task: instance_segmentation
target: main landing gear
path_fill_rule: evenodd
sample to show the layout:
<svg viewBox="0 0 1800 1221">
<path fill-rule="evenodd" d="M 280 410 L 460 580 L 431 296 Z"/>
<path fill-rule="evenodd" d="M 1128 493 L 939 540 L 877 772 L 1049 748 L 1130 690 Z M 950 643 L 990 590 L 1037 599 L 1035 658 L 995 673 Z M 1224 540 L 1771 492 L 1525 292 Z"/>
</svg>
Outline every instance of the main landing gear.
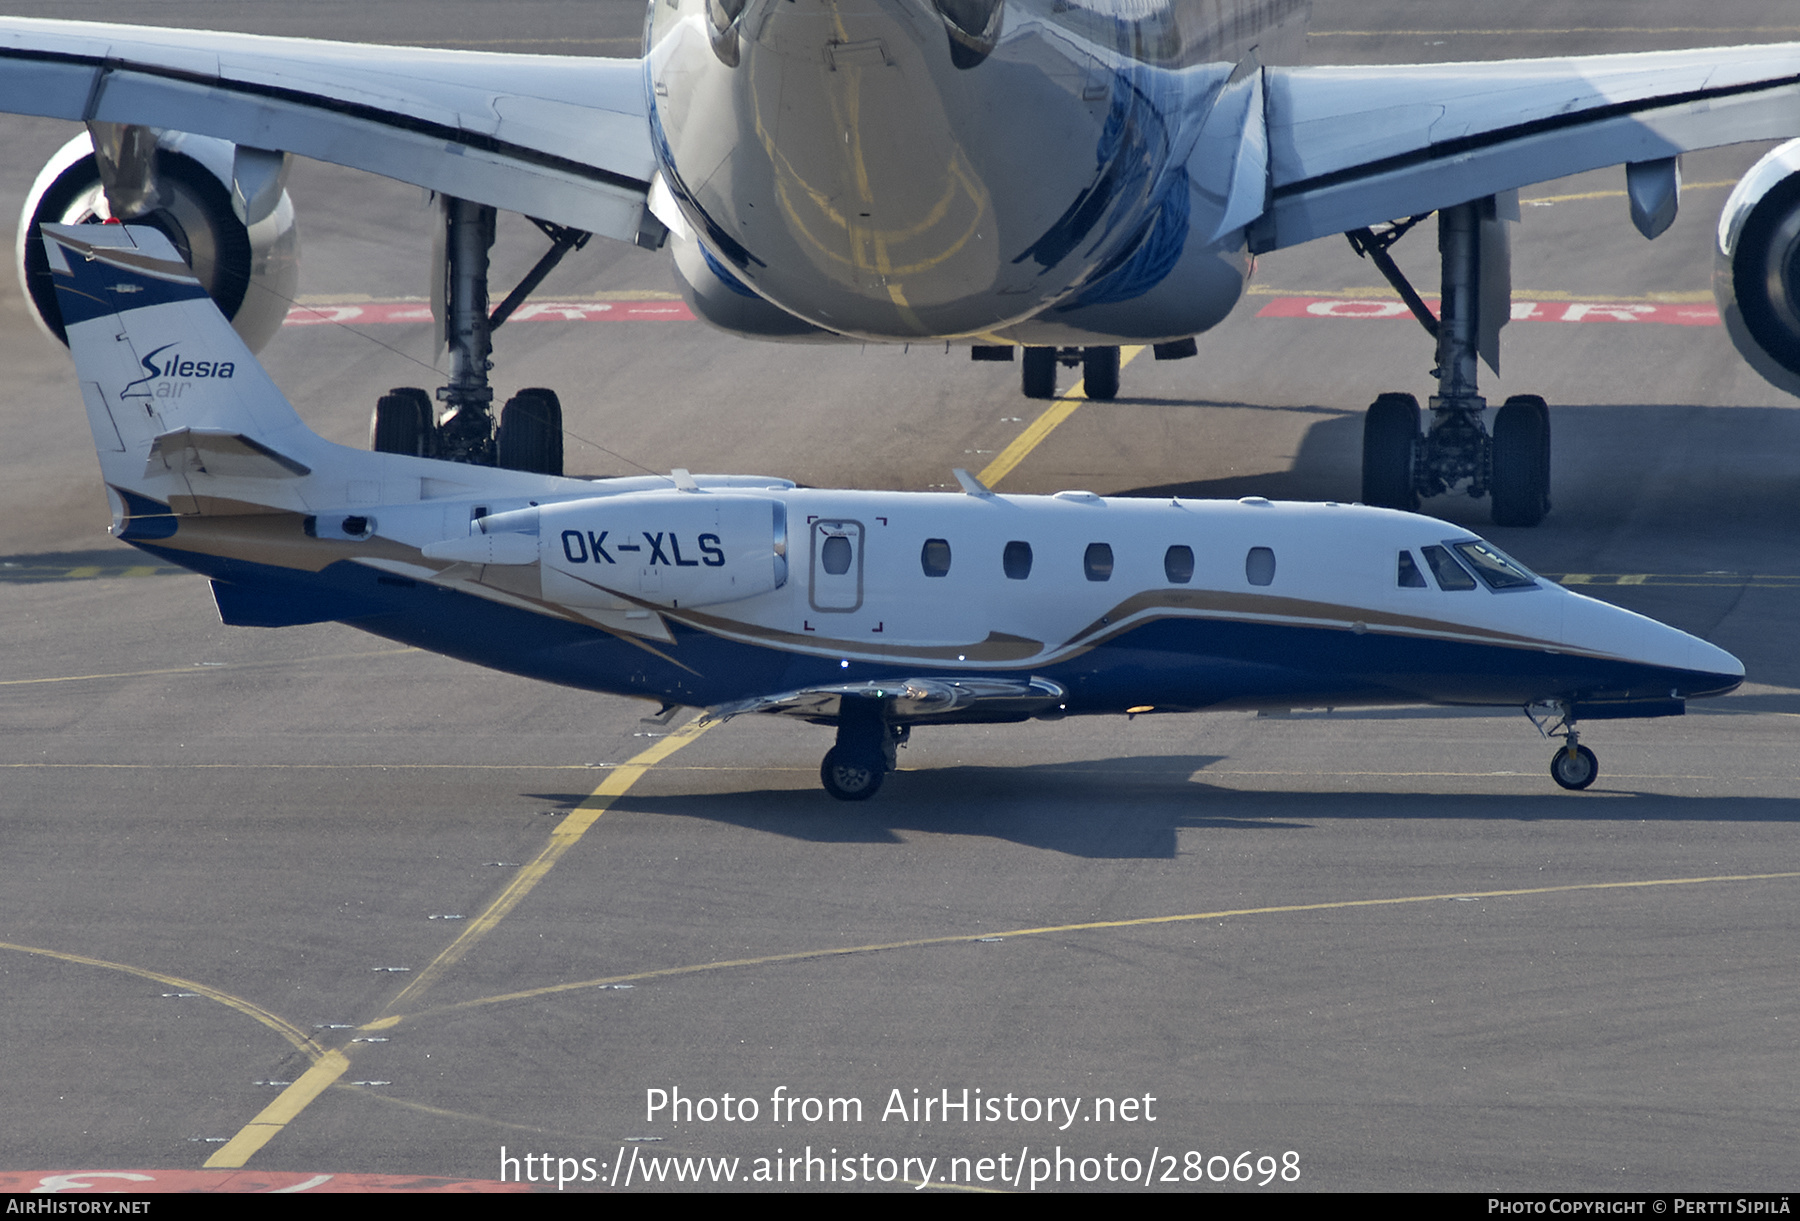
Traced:
<svg viewBox="0 0 1800 1221">
<path fill-rule="evenodd" d="M 1559 702 L 1553 704 L 1529 706 L 1526 710 L 1527 715 L 1545 738 L 1563 738 L 1563 744 L 1553 753 L 1549 771 L 1556 783 L 1564 789 L 1578 791 L 1587 789 L 1598 776 L 1597 757 L 1593 751 L 1580 743 L 1572 709 L 1567 703 Z"/>
<path fill-rule="evenodd" d="M 583 247 L 591 234 L 534 220 L 552 246 L 507 298 L 490 313 L 488 306 L 489 253 L 495 238 L 496 209 L 459 199 L 441 196 L 445 240 L 442 282 L 444 339 L 451 357 L 451 381 L 432 397 L 417 387 L 398 387 L 379 399 L 371 421 L 372 450 L 560 476 L 563 472 L 562 406 L 554 390 L 526 388 L 507 400 L 496 424 L 491 409 L 492 335 L 569 251 Z"/>
<path fill-rule="evenodd" d="M 1364 423 L 1362 500 L 1369 505 L 1416 511 L 1420 498 L 1448 493 L 1462 485 L 1472 498 L 1489 497 L 1496 525 L 1528 527 L 1538 525 L 1549 510 L 1550 424 L 1547 403 L 1537 395 L 1512 395 L 1495 413 L 1491 433 L 1486 423 L 1487 401 L 1477 393 L 1477 358 L 1498 369 L 1498 331 L 1511 314 L 1508 237 L 1494 196 L 1439 211 L 1438 222 L 1442 285 L 1440 314 L 1434 317 L 1386 251 L 1424 216 L 1395 223 L 1378 234 L 1365 228 L 1346 235 L 1355 251 L 1373 260 L 1437 343 L 1437 393 L 1429 400 L 1430 424 L 1422 428 L 1419 401 L 1408 393 L 1384 393 L 1369 407 Z"/>
<path fill-rule="evenodd" d="M 821 780 L 826 792 L 840 801 L 865 801 L 879 791 L 886 774 L 897 767 L 897 751 L 910 737 L 910 727 L 890 725 L 882 715 L 881 701 L 847 696 L 841 701 L 836 744 L 825 756 L 821 766 Z"/>
</svg>

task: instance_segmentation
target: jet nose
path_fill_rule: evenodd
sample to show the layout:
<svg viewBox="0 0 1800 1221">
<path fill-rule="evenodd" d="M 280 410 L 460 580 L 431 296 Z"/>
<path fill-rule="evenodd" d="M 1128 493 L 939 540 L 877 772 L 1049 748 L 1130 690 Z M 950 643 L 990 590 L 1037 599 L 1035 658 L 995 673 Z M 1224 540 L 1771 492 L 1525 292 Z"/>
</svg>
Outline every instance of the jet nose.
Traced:
<svg viewBox="0 0 1800 1221">
<path fill-rule="evenodd" d="M 1744 676 L 1743 663 L 1732 654 L 1690 634 L 1631 611 L 1570 592 L 1563 619 L 1563 643 L 1573 650 L 1622 663 L 1631 673 L 1621 673 L 1616 680 L 1627 689 L 1686 699 L 1724 694 L 1740 686 Z"/>
<path fill-rule="evenodd" d="M 1700 697 L 1726 694 L 1741 685 L 1745 675 L 1743 662 L 1732 654 L 1699 638 L 1689 636 L 1688 668 L 1694 677 L 1692 688 L 1680 691 L 1684 697 Z"/>
</svg>

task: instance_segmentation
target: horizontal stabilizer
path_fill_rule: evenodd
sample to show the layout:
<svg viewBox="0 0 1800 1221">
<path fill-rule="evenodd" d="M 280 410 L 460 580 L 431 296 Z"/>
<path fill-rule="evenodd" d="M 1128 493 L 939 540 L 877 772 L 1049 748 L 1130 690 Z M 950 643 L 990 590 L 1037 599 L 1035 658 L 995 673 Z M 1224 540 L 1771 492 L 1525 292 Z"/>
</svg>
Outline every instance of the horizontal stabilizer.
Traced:
<svg viewBox="0 0 1800 1221">
<path fill-rule="evenodd" d="M 155 437 L 146 463 L 145 476 L 170 472 L 244 478 L 294 478 L 310 474 L 310 468 L 240 433 L 206 429 L 182 428 Z"/>
</svg>

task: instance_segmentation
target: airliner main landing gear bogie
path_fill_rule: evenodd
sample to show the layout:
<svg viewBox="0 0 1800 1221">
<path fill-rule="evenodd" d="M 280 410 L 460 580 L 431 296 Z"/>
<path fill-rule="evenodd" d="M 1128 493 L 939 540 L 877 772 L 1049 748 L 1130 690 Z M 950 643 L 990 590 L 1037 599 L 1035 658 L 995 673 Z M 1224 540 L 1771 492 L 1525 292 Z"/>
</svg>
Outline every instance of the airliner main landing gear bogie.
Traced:
<svg viewBox="0 0 1800 1221">
<path fill-rule="evenodd" d="M 569 251 L 584 246 L 590 234 L 534 220 L 552 246 L 507 298 L 490 313 L 488 305 L 489 252 L 495 239 L 496 209 L 452 197 L 441 197 L 444 230 L 441 322 L 451 364 L 451 382 L 436 392 L 441 411 L 424 390 L 400 387 L 379 399 L 371 424 L 371 447 L 378 451 L 561 476 L 563 469 L 562 409 L 554 392 L 539 388 L 522 390 L 505 404 L 497 428 L 491 408 L 494 395 L 487 376 L 493 367 L 491 336 Z"/>
<path fill-rule="evenodd" d="M 1496 413 L 1491 434 L 1479 408 L 1435 409 L 1429 431 L 1420 433 L 1421 410 L 1414 395 L 1388 392 L 1379 396 L 1364 416 L 1362 502 L 1374 506 L 1416 511 L 1421 498 L 1445 494 L 1464 483 L 1471 498 L 1490 497 L 1494 523 L 1503 526 L 1531 527 L 1540 523 L 1549 510 L 1550 426 L 1546 401 L 1535 395 L 1511 396 Z"/>
<path fill-rule="evenodd" d="M 1486 424 L 1487 401 L 1478 393 L 1478 363 L 1484 359 L 1498 371 L 1499 329 L 1510 316 L 1509 242 L 1504 221 L 1516 219 L 1494 196 L 1439 210 L 1438 239 L 1442 278 L 1440 311 L 1434 315 L 1387 253 L 1388 248 L 1426 217 L 1416 216 L 1376 232 L 1366 228 L 1346 234 L 1359 256 L 1370 257 L 1437 344 L 1437 393 L 1430 398 L 1431 425 L 1421 434 L 1417 400 L 1406 394 L 1381 394 L 1365 416 L 1363 459 L 1363 501 L 1369 504 L 1412 511 L 1423 497 L 1442 495 L 1463 486 L 1472 498 L 1491 497 L 1493 517 L 1498 526 L 1537 526 L 1549 510 L 1550 425 L 1545 400 L 1533 395 L 1511 396 L 1495 415 L 1491 434 Z"/>
</svg>

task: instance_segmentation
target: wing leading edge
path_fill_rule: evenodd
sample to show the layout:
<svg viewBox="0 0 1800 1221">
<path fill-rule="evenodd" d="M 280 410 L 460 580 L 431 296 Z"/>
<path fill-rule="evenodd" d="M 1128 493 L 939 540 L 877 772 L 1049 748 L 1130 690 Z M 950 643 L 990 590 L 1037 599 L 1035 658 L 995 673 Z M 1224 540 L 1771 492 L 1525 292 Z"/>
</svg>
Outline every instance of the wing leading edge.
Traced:
<svg viewBox="0 0 1800 1221">
<path fill-rule="evenodd" d="M 1591 57 L 1434 65 L 1267 69 L 1270 207 L 1249 231 L 1253 251 L 1267 251 L 1399 217 L 1424 213 L 1527 185 L 1606 166 L 1657 161 L 1705 147 L 1800 135 L 1800 43 Z"/>
<path fill-rule="evenodd" d="M 655 162 L 650 142 L 642 61 L 434 50 L 61 21 L 0 20 L 0 110 L 63 119 L 134 124 L 218 137 L 249 147 L 284 151 L 376 173 L 451 195 L 627 241 L 638 237 Z"/>
</svg>

